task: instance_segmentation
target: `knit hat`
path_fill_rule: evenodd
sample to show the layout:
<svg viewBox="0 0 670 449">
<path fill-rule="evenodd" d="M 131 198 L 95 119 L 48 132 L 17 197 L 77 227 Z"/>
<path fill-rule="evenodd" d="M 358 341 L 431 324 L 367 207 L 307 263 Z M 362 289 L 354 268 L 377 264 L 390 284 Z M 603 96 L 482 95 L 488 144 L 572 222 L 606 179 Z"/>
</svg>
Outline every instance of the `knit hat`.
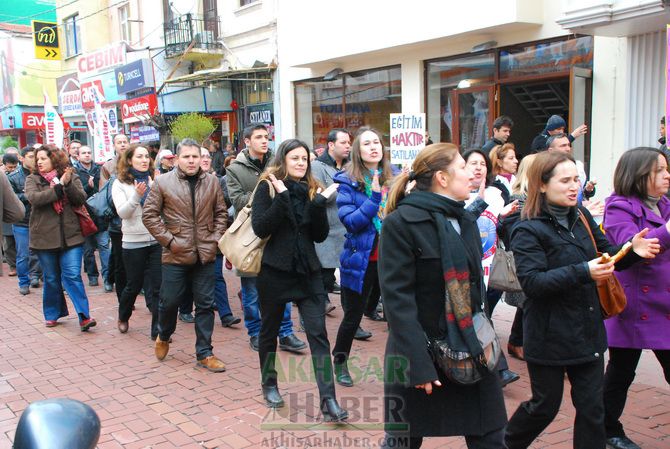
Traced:
<svg viewBox="0 0 670 449">
<path fill-rule="evenodd" d="M 545 129 L 545 131 L 551 131 L 555 130 L 559 128 L 564 128 L 566 127 L 566 123 L 564 119 L 560 116 L 558 115 L 552 115 L 548 120 Z"/>
</svg>

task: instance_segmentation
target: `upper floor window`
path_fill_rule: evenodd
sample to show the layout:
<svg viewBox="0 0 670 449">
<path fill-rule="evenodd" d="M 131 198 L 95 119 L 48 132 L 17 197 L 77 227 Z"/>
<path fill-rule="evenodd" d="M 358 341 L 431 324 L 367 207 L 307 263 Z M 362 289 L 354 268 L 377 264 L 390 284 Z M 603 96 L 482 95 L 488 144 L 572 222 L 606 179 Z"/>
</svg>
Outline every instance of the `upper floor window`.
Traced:
<svg viewBox="0 0 670 449">
<path fill-rule="evenodd" d="M 118 14 L 120 29 L 120 33 L 121 39 L 127 42 L 131 42 L 131 32 L 129 18 L 129 5 L 127 4 L 122 6 L 118 10 Z"/>
<path fill-rule="evenodd" d="M 71 57 L 79 54 L 82 52 L 81 43 L 81 33 L 78 13 L 65 19 L 64 22 L 64 26 L 66 46 L 66 57 Z"/>
</svg>

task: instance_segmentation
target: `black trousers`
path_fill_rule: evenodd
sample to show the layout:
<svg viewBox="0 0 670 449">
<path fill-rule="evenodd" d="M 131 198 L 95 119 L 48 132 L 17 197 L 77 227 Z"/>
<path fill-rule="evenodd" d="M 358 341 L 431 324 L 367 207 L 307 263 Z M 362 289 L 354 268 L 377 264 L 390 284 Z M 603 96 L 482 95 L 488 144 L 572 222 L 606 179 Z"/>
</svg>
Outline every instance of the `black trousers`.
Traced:
<svg viewBox="0 0 670 449">
<path fill-rule="evenodd" d="M 335 272 L 336 268 L 322 268 L 321 273 L 324 287 L 326 292 L 332 292 L 336 279 Z"/>
<path fill-rule="evenodd" d="M 335 398 L 335 388 L 330 349 L 325 322 L 325 295 L 318 294 L 308 297 L 294 300 L 304 321 L 304 327 L 311 354 L 313 369 L 316 374 L 316 381 L 321 399 Z M 262 385 L 277 385 L 277 373 L 275 365 L 278 335 L 285 311 L 286 303 L 279 301 L 271 301 L 260 297 L 259 302 L 261 317 L 261 327 L 259 335 L 259 356 L 261 371 Z"/>
<path fill-rule="evenodd" d="M 341 291 L 341 303 L 344 313 L 344 315 L 339 327 L 336 341 L 333 350 L 334 362 L 337 364 L 345 363 L 349 356 L 356 331 L 359 326 L 370 295 L 375 286 L 379 284 L 377 268 L 377 262 L 368 262 L 368 265 L 364 279 L 362 291 L 360 294 L 350 289 L 343 287 Z"/>
<path fill-rule="evenodd" d="M 111 243 L 111 249 L 108 268 L 109 270 L 109 275 L 113 275 L 113 281 L 116 287 L 116 292 L 117 298 L 120 304 L 122 292 L 125 288 L 127 282 L 125 266 L 123 260 L 122 235 L 121 233 L 117 233 L 109 232 Z"/>
<path fill-rule="evenodd" d="M 466 444 L 468 449 L 503 449 L 504 428 L 479 436 L 465 436 Z M 423 437 L 407 437 L 386 435 L 380 449 L 416 449 L 420 448 L 423 442 Z"/>
<path fill-rule="evenodd" d="M 512 325 L 509 338 L 509 343 L 515 346 L 523 347 L 523 308 L 517 307 L 514 319 Z"/>
<path fill-rule="evenodd" d="M 635 372 L 642 352 L 640 349 L 618 348 L 609 347 L 609 360 L 604 379 L 605 430 L 608 438 L 626 436 L 620 420 L 626 402 L 628 390 L 635 377 Z M 670 350 L 653 350 L 655 355 L 662 367 L 666 382 L 670 385 Z"/>
<path fill-rule="evenodd" d="M 162 341 L 167 341 L 176 329 L 178 308 L 186 292 L 187 286 L 190 285 L 193 295 L 195 310 L 196 356 L 199 361 L 213 354 L 211 340 L 214 324 L 215 298 L 214 299 L 215 277 L 214 262 L 205 264 L 197 263 L 193 265 L 180 265 L 162 264 L 162 279 L 160 291 L 159 314 L 158 318 L 159 334 Z"/>
<path fill-rule="evenodd" d="M 151 327 L 151 337 L 154 341 L 158 333 L 158 308 L 162 274 L 161 269 L 161 260 L 162 248 L 158 243 L 150 246 L 133 249 L 123 249 L 123 258 L 127 275 L 127 282 L 119 300 L 119 321 L 127 322 L 132 315 L 132 309 L 138 295 L 142 289 L 145 280 L 151 283 L 151 292 L 145 291 L 145 299 L 152 314 Z M 146 278 L 145 273 L 149 274 Z"/>
<path fill-rule="evenodd" d="M 373 314 L 376 310 L 381 298 L 381 292 L 379 282 L 373 284 L 371 291 L 367 299 L 366 306 L 365 311 L 364 309 L 364 314 L 369 315 Z"/>
<path fill-rule="evenodd" d="M 527 362 L 529 375 L 531 382 L 532 398 L 520 405 L 509 421 L 504 439 L 508 449 L 526 449 L 553 420 L 558 412 L 562 401 L 564 378 L 566 371 L 571 385 L 571 398 L 576 411 L 574 426 L 573 449 L 605 449 L 605 436 L 603 396 L 603 360 L 583 364 L 567 366 L 547 366 Z"/>
</svg>

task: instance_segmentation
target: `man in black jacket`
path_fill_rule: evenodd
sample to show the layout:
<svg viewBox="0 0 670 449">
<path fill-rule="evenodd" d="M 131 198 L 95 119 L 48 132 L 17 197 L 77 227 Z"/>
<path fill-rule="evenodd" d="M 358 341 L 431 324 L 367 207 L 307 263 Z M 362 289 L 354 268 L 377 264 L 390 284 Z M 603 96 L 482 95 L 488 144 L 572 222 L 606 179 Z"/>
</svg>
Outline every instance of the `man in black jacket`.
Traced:
<svg viewBox="0 0 670 449">
<path fill-rule="evenodd" d="M 507 142 L 510 136 L 514 123 L 510 117 L 504 115 L 495 119 L 492 127 L 493 129 L 493 136 L 483 145 L 482 149 L 487 155 L 492 148 L 498 145 L 502 145 Z"/>
<path fill-rule="evenodd" d="M 30 287 L 37 288 L 40 286 L 40 280 L 42 276 L 42 271 L 37 256 L 30 251 L 29 246 L 29 222 L 31 210 L 31 206 L 25 195 L 25 179 L 35 167 L 35 151 L 33 147 L 27 146 L 21 150 L 20 159 L 21 165 L 7 177 L 12 188 L 25 207 L 25 214 L 24 219 L 12 225 L 14 236 L 16 243 L 16 266 L 19 284 L 19 291 L 22 295 L 26 295 L 30 293 Z"/>
<path fill-rule="evenodd" d="M 110 250 L 110 242 L 109 235 L 105 226 L 100 220 L 96 220 L 99 230 L 96 234 L 87 237 L 84 246 L 84 267 L 89 279 L 89 286 L 98 286 L 98 277 L 99 273 L 95 258 L 95 249 L 99 252 L 104 288 L 106 292 L 111 292 L 113 288 L 112 284 L 108 281 L 108 265 Z M 74 164 L 87 196 L 90 197 L 98 192 L 100 176 L 100 166 L 92 162 L 92 152 L 90 147 L 86 146 L 80 146 L 78 154 L 78 161 Z"/>
<path fill-rule="evenodd" d="M 533 154 L 543 150 L 547 149 L 547 141 L 550 136 L 565 133 L 566 128 L 567 126 L 565 121 L 560 115 L 552 115 L 548 120 L 546 125 L 543 131 L 535 137 L 531 145 L 530 151 L 527 153 L 521 153 L 519 148 L 517 152 L 517 158 L 520 160 L 528 154 Z M 575 129 L 572 133 L 567 134 L 570 144 L 577 138 L 587 133 L 587 126 L 583 124 Z"/>
</svg>

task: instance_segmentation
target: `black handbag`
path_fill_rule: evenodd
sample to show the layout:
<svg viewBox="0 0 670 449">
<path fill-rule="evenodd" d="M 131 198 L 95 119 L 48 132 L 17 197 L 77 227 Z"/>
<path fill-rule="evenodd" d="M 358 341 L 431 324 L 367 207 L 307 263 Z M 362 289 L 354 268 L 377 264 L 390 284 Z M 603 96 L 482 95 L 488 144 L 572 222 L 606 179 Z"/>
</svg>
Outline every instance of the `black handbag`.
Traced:
<svg viewBox="0 0 670 449">
<path fill-rule="evenodd" d="M 521 292 L 523 291 L 518 279 L 516 271 L 516 267 L 512 251 L 507 251 L 499 239 L 491 266 L 488 284 L 489 288 L 505 292 Z"/>
<path fill-rule="evenodd" d="M 453 350 L 446 339 L 431 339 L 427 337 L 429 351 L 434 362 L 442 371 L 449 380 L 460 385 L 472 385 L 477 383 L 490 373 L 494 373 L 500 357 L 500 344 L 489 318 L 482 312 L 473 314 L 473 324 L 478 339 L 484 351 L 480 357 L 474 358 L 469 352 Z"/>
</svg>

